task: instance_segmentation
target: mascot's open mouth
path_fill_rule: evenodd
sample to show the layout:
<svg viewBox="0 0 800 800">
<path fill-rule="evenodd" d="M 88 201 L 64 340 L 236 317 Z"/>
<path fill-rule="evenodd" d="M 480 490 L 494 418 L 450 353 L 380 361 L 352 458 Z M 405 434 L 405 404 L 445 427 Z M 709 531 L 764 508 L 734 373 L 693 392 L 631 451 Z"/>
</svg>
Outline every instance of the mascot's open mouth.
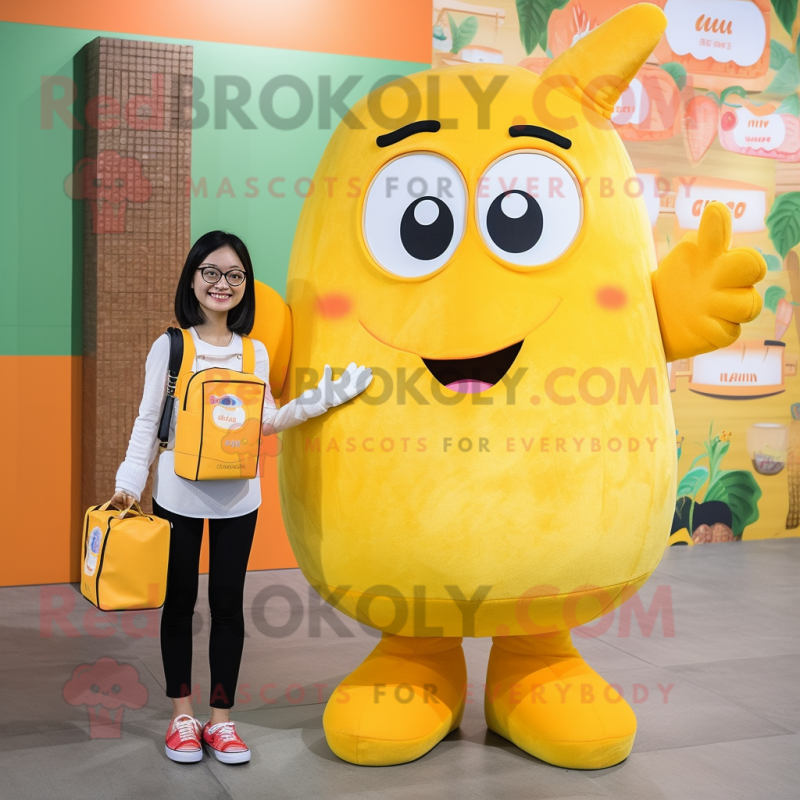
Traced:
<svg viewBox="0 0 800 800">
<path fill-rule="evenodd" d="M 509 370 L 521 348 L 523 340 L 505 348 L 482 356 L 460 359 L 422 359 L 426 367 L 438 381 L 452 391 L 469 394 L 487 390 L 500 381 Z"/>
</svg>

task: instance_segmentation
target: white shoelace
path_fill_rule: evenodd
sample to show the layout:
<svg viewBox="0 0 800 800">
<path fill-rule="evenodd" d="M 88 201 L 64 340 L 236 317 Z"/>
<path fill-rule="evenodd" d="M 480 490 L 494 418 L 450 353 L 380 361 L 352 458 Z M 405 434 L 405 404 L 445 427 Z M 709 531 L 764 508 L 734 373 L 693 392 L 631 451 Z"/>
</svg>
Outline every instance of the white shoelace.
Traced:
<svg viewBox="0 0 800 800">
<path fill-rule="evenodd" d="M 209 728 L 209 733 L 213 735 L 218 732 L 223 741 L 223 745 L 231 741 L 236 740 L 237 736 L 235 732 L 234 723 L 232 722 L 226 722 L 222 723 L 217 723 Z"/>
<path fill-rule="evenodd" d="M 191 738 L 197 738 L 197 730 L 195 721 L 191 716 L 185 715 L 179 715 L 173 722 L 174 728 L 178 731 L 181 741 Z"/>
</svg>

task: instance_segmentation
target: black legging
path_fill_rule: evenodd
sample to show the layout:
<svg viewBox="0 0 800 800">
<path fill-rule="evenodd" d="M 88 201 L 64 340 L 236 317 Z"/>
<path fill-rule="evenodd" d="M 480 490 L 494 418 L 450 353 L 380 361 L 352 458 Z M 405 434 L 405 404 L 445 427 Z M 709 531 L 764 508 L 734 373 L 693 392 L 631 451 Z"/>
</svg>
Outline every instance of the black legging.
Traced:
<svg viewBox="0 0 800 800">
<path fill-rule="evenodd" d="M 258 508 L 249 514 L 231 518 L 209 520 L 209 570 L 208 593 L 211 616 L 209 655 L 211 678 L 210 706 L 214 708 L 229 708 L 233 707 L 244 641 L 243 591 L 247 565 L 255 530 Z M 153 513 L 172 522 L 166 596 L 161 619 L 160 633 L 162 657 L 166 680 L 166 695 L 171 698 L 191 696 L 192 640 L 192 619 L 198 591 L 199 563 L 204 520 L 176 514 L 162 507 L 153 499 Z"/>
</svg>

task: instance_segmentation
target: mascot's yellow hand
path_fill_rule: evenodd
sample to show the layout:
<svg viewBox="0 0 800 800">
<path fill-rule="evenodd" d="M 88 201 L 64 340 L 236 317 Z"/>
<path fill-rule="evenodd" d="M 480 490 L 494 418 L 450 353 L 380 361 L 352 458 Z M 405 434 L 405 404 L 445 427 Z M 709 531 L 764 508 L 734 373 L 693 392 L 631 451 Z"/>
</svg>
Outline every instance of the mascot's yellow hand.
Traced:
<svg viewBox="0 0 800 800">
<path fill-rule="evenodd" d="M 667 361 L 687 358 L 728 346 L 739 337 L 742 323 L 749 322 L 759 316 L 763 301 L 753 285 L 763 279 L 767 269 L 765 260 L 757 250 L 746 247 L 730 249 L 732 226 L 730 211 L 726 205 L 715 201 L 705 208 L 697 234 L 688 234 L 667 256 L 652 275 L 653 290 Z"/>
</svg>

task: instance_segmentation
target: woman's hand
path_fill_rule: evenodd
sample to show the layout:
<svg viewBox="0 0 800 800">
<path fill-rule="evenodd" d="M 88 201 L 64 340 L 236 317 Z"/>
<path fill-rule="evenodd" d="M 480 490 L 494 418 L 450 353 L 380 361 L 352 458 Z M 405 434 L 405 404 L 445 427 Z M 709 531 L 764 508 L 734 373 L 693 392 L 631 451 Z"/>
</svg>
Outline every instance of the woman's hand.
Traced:
<svg viewBox="0 0 800 800">
<path fill-rule="evenodd" d="M 136 498 L 132 495 L 122 490 L 117 489 L 112 497 L 110 501 L 111 504 L 116 506 L 122 510 L 126 510 L 132 506 L 134 502 L 137 502 Z"/>
</svg>

